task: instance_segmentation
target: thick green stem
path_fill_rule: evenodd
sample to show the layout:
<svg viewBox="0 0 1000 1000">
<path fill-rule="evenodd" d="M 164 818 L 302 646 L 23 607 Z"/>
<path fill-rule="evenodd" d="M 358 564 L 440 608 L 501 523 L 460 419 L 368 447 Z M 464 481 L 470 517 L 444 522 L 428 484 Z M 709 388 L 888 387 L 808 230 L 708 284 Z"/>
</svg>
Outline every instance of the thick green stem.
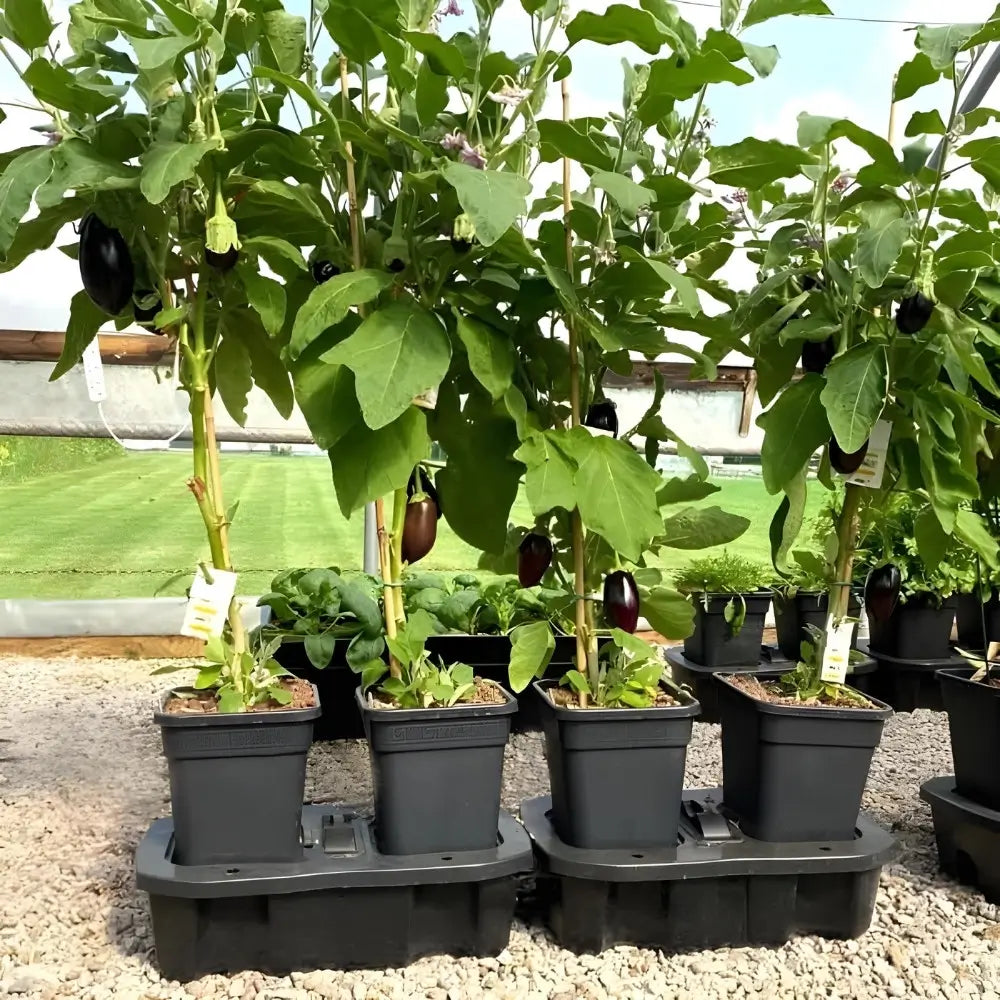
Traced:
<svg viewBox="0 0 1000 1000">
<path fill-rule="evenodd" d="M 835 578 L 832 582 L 833 591 L 830 600 L 830 607 L 832 619 L 835 623 L 847 617 L 852 579 L 855 551 L 858 536 L 860 507 L 864 488 L 849 483 L 845 489 L 844 501 L 838 523 L 838 548 L 835 569 Z"/>
<path fill-rule="evenodd" d="M 393 603 L 395 616 L 398 623 L 405 622 L 405 612 L 403 606 L 401 589 L 398 585 L 402 578 L 403 561 L 402 554 L 402 543 L 408 499 L 406 489 L 399 489 L 394 492 L 393 503 L 393 513 L 390 549 L 390 570 L 392 578 L 394 599 Z"/>
<path fill-rule="evenodd" d="M 683 143 L 677 158 L 677 168 L 679 172 L 683 167 L 683 159 L 691 144 L 695 133 L 704 103 L 708 87 L 707 83 L 700 90 L 688 129 L 687 129 Z"/>
</svg>

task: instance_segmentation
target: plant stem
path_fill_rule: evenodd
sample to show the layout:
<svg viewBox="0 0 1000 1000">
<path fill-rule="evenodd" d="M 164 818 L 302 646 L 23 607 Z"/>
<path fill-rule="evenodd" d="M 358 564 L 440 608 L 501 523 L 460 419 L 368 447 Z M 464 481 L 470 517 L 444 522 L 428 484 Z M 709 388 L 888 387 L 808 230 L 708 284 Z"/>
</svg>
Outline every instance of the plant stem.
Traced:
<svg viewBox="0 0 1000 1000">
<path fill-rule="evenodd" d="M 403 561 L 402 554 L 402 544 L 408 498 L 406 488 L 394 491 L 392 532 L 390 542 L 390 570 L 393 586 L 394 600 L 394 611 L 397 622 L 405 622 L 405 612 L 403 606 L 401 589 L 397 585 L 401 582 Z"/>
<path fill-rule="evenodd" d="M 859 527 L 859 513 L 864 487 L 847 483 L 843 504 L 838 523 L 838 548 L 835 569 L 835 579 L 831 585 L 836 589 L 830 600 L 831 617 L 835 623 L 847 617 L 855 551 Z"/>
<path fill-rule="evenodd" d="M 686 133 L 681 149 L 677 157 L 677 166 L 678 172 L 682 167 L 683 158 L 689 148 L 695 133 L 708 88 L 707 83 L 700 90 L 689 126 Z"/>
<path fill-rule="evenodd" d="M 346 155 L 346 171 L 348 194 L 349 220 L 353 257 L 353 265 L 355 270 L 360 270 L 362 266 L 361 241 L 361 230 L 355 173 L 354 166 L 353 147 L 350 141 L 344 143 Z M 348 65 L 346 57 L 341 53 L 339 60 L 339 65 L 342 99 L 345 117 L 348 105 Z"/>
</svg>

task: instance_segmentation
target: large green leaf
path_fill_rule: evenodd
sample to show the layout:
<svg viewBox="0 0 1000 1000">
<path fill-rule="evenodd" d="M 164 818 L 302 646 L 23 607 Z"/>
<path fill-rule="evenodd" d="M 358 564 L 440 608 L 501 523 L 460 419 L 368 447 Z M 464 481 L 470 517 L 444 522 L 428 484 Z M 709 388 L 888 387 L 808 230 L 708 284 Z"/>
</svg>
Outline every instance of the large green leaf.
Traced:
<svg viewBox="0 0 1000 1000">
<path fill-rule="evenodd" d="M 893 99 L 897 102 L 904 100 L 912 96 L 924 87 L 936 83 L 940 78 L 941 72 L 933 66 L 931 61 L 925 53 L 921 52 L 901 66 L 897 74 L 894 88 Z"/>
<path fill-rule="evenodd" d="M 893 218 L 888 214 L 876 225 L 863 229 L 858 235 L 856 259 L 859 274 L 870 288 L 880 288 L 898 259 L 910 230 L 910 222 L 904 218 Z"/>
<path fill-rule="evenodd" d="M 651 55 L 657 54 L 666 41 L 676 41 L 681 48 L 679 37 L 650 13 L 621 4 L 610 4 L 600 14 L 582 10 L 572 19 L 566 29 L 567 39 L 573 44 L 585 40 L 607 45 L 629 42 L 633 43 Z"/>
<path fill-rule="evenodd" d="M 525 487 L 526 496 L 533 515 L 540 516 L 555 508 L 572 510 L 577 504 L 575 482 L 576 464 L 572 456 L 573 448 L 570 441 L 586 431 L 570 431 L 557 429 L 537 433 L 528 438 L 515 453 L 515 458 L 526 466 Z"/>
<path fill-rule="evenodd" d="M 71 300 L 70 315 L 61 355 L 48 381 L 54 381 L 69 371 L 80 362 L 84 351 L 96 335 L 102 324 L 107 320 L 107 316 L 92 302 L 86 292 L 81 290 L 76 293 Z"/>
<path fill-rule="evenodd" d="M 526 197 L 531 191 L 531 183 L 519 174 L 488 170 L 481 170 L 457 161 L 447 161 L 442 169 L 443 177 L 454 187 L 463 210 L 472 220 L 480 243 L 488 247 L 497 242 L 514 223 L 518 217 L 526 213 Z"/>
<path fill-rule="evenodd" d="M 630 247 L 622 247 L 620 251 L 621 260 L 636 268 L 648 269 L 666 287 L 673 288 L 677 293 L 679 302 L 690 315 L 695 316 L 701 312 L 701 304 L 697 288 L 693 280 L 685 274 L 681 274 L 675 267 L 662 260 L 646 257 Z"/>
<path fill-rule="evenodd" d="M 860 449 L 868 439 L 875 422 L 884 408 L 888 384 L 888 371 L 886 351 L 883 345 L 876 343 L 867 343 L 855 347 L 835 359 L 826 370 L 826 385 L 820 394 L 833 433 L 843 452 L 852 453 Z"/>
<path fill-rule="evenodd" d="M 306 42 L 306 23 L 303 17 L 293 15 L 279 8 L 265 12 L 262 17 L 263 27 L 263 39 L 269 47 L 276 69 L 293 77 L 301 73 Z"/>
<path fill-rule="evenodd" d="M 539 621 L 519 626 L 510 633 L 512 648 L 508 675 L 511 689 L 516 693 L 523 691 L 535 678 L 543 676 L 555 649 L 555 640 L 548 621 Z"/>
<path fill-rule="evenodd" d="M 595 137 L 587 128 L 586 122 L 566 122 L 549 119 L 544 119 L 537 122 L 540 139 L 540 152 L 542 160 L 546 162 L 554 162 L 565 156 L 584 166 L 610 171 L 614 169 L 615 157 L 606 147 L 598 144 L 599 137 Z"/>
<path fill-rule="evenodd" d="M 303 413 L 313 439 L 319 447 L 329 451 L 348 433 L 359 425 L 363 425 L 356 398 L 353 373 L 344 366 L 327 364 L 317 357 L 307 357 L 292 364 L 291 373 L 295 391 L 295 399 Z"/>
<path fill-rule="evenodd" d="M 704 508 L 687 508 L 666 519 L 663 525 L 663 532 L 657 539 L 657 543 L 667 547 L 685 550 L 692 550 L 727 544 L 742 536 L 750 525 L 750 521 L 744 517 L 726 512 L 716 506 Z"/>
<path fill-rule="evenodd" d="M 151 38 L 129 37 L 129 41 L 135 51 L 138 64 L 141 69 L 151 72 L 173 66 L 178 57 L 196 48 L 199 43 L 197 35 L 188 35 L 172 34 Z"/>
<path fill-rule="evenodd" d="M 286 295 L 284 286 L 274 279 L 261 274 L 254 265 L 246 264 L 240 266 L 239 272 L 249 304 L 259 316 L 264 329 L 272 337 L 277 336 L 283 327 L 286 307 Z"/>
<path fill-rule="evenodd" d="M 625 213 L 634 216 L 643 208 L 651 205 L 655 199 L 655 192 L 638 184 L 629 177 L 624 175 L 608 171 L 597 171 L 592 175 L 591 180 L 593 186 L 604 190 L 619 206 Z"/>
<path fill-rule="evenodd" d="M 362 270 L 346 272 L 336 276 L 315 288 L 296 315 L 289 346 L 289 354 L 294 360 L 318 337 L 326 330 L 342 321 L 352 307 L 359 306 L 372 301 L 393 282 L 392 275 L 385 271 Z"/>
<path fill-rule="evenodd" d="M 101 153 L 84 139 L 70 138 L 61 141 L 52 151 L 52 171 L 50 176 L 35 194 L 36 203 L 42 210 L 62 202 L 66 191 L 71 190 L 78 194 L 135 188 L 139 182 L 139 168 L 124 164 Z"/>
<path fill-rule="evenodd" d="M 925 507 L 917 516 L 914 521 L 914 539 L 920 559 L 924 564 L 927 572 L 933 572 L 945 557 L 950 546 L 953 542 L 950 536 L 942 528 L 938 518 L 931 507 Z"/>
<path fill-rule="evenodd" d="M 226 410 L 235 422 L 241 427 L 245 425 L 247 417 L 246 409 L 249 395 L 253 385 L 251 362 L 250 357 L 240 337 L 231 331 L 222 338 L 215 356 L 214 363 L 217 388 Z"/>
<path fill-rule="evenodd" d="M 807 484 L 808 466 L 803 465 L 798 474 L 784 484 L 784 496 L 772 520 L 769 531 L 772 564 L 777 572 L 782 575 L 789 575 L 788 556 L 801 530 L 804 519 L 807 495 Z"/>
<path fill-rule="evenodd" d="M 458 82 L 466 76 L 467 70 L 466 63 L 458 46 L 443 39 L 435 33 L 431 32 L 408 31 L 403 33 L 405 40 L 417 51 L 424 55 L 429 66 L 437 75 L 454 78 Z"/>
<path fill-rule="evenodd" d="M 140 188 L 144 197 L 153 204 L 158 204 L 166 198 L 174 186 L 192 177 L 198 165 L 207 153 L 219 145 L 215 139 L 189 143 L 173 142 L 153 143 L 140 158 L 142 169 Z"/>
<path fill-rule="evenodd" d="M 6 255 L 12 244 L 20 222 L 30 207 L 35 190 L 48 178 L 52 170 L 52 155 L 50 147 L 44 146 L 25 151 L 12 160 L 0 176 L 0 254 Z"/>
<path fill-rule="evenodd" d="M 87 85 L 81 83 L 75 75 L 61 65 L 41 56 L 32 62 L 23 72 L 23 79 L 38 99 L 59 109 L 84 116 L 101 114 L 117 104 L 125 88 L 116 88 L 99 84 Z"/>
<path fill-rule="evenodd" d="M 821 0 L 752 0 L 743 19 L 743 27 L 749 27 L 781 15 L 831 15 L 831 9 Z"/>
<path fill-rule="evenodd" d="M 280 355 L 278 346 L 267 334 L 263 326 L 251 320 L 241 327 L 241 338 L 249 354 L 253 379 L 255 384 L 266 393 L 281 417 L 287 420 L 291 416 L 294 406 L 294 397 L 288 371 Z"/>
<path fill-rule="evenodd" d="M 43 0 L 6 0 L 3 10 L 3 18 L 17 44 L 27 51 L 40 47 L 46 44 L 53 29 L 53 25 Z"/>
<path fill-rule="evenodd" d="M 982 24 L 951 24 L 937 27 L 922 26 L 916 30 L 916 47 L 929 58 L 931 66 L 936 70 L 941 71 L 948 70 L 953 64 L 957 56 L 977 34 L 981 30 Z"/>
<path fill-rule="evenodd" d="M 357 395 L 366 424 L 373 429 L 383 428 L 404 413 L 416 396 L 438 387 L 448 370 L 451 354 L 450 342 L 440 322 L 434 315 L 415 304 L 400 301 L 381 308 L 367 317 L 352 335 L 323 355 L 323 360 L 331 364 L 344 364 L 354 372 Z"/>
<path fill-rule="evenodd" d="M 41 210 L 38 215 L 18 227 L 14 239 L 5 255 L 0 255 L 0 273 L 5 273 L 17 267 L 34 252 L 49 247 L 66 224 L 80 218 L 85 210 L 85 204 L 81 199 L 70 198 L 50 207 Z"/>
<path fill-rule="evenodd" d="M 988 566 L 994 569 L 998 567 L 998 543 L 984 522 L 982 517 L 970 510 L 961 509 L 956 513 L 955 530 L 955 535 L 981 556 Z"/>
<path fill-rule="evenodd" d="M 486 324 L 474 318 L 460 315 L 457 322 L 457 334 L 466 348 L 472 373 L 495 400 L 501 398 L 510 386 L 516 362 L 515 350 L 511 341 L 506 337 Z"/>
<path fill-rule="evenodd" d="M 780 492 L 800 471 L 818 449 L 830 439 L 830 426 L 821 397 L 825 384 L 824 378 L 816 374 L 806 374 L 801 380 L 788 386 L 767 411 L 759 417 L 757 423 L 765 432 L 761 453 L 762 473 L 766 489 L 772 494 Z"/>
<path fill-rule="evenodd" d="M 656 586 L 641 595 L 641 610 L 643 615 L 654 630 L 665 638 L 675 640 L 685 639 L 692 634 L 694 626 L 694 608 L 689 599 L 674 590 L 660 586 Z"/>
<path fill-rule="evenodd" d="M 426 457 L 430 446 L 424 413 L 418 407 L 409 407 L 400 417 L 386 426 L 373 431 L 360 422 L 329 450 L 333 479 L 339 505 L 346 516 L 368 503 L 404 487 L 417 464 Z"/>
<path fill-rule="evenodd" d="M 582 436 L 572 443 L 573 452 L 578 464 L 577 482 L 578 506 L 586 527 L 600 535 L 618 552 L 630 561 L 637 561 L 652 539 L 663 531 L 656 496 L 661 479 L 627 442 L 603 436 L 593 437 L 588 434 L 585 441 Z"/>
<path fill-rule="evenodd" d="M 802 149 L 773 140 L 765 141 L 750 137 L 734 145 L 713 147 L 706 154 L 711 166 L 710 179 L 718 183 L 754 190 L 781 178 L 796 176 L 802 167 L 816 162 L 814 157 Z"/>
<path fill-rule="evenodd" d="M 684 101 L 696 95 L 705 86 L 725 82 L 742 85 L 752 82 L 755 77 L 744 69 L 733 64 L 721 51 L 710 49 L 700 53 L 692 53 L 688 59 L 683 61 L 672 58 L 654 61 L 651 65 L 648 84 L 638 109 L 640 120 L 648 124 L 654 123 L 670 112 L 674 100 Z"/>
</svg>

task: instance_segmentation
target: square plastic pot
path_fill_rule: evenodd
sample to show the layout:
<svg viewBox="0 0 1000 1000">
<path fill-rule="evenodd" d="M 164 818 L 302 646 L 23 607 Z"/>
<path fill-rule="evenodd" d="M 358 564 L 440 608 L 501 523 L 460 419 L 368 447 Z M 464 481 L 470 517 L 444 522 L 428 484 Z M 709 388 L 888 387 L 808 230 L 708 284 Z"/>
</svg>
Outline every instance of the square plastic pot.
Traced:
<svg viewBox="0 0 1000 1000">
<path fill-rule="evenodd" d="M 593 849 L 676 846 L 687 748 L 691 738 L 693 721 L 701 709 L 694 699 L 683 705 L 648 709 L 578 709 L 555 707 L 547 693 L 557 684 L 550 680 L 534 684 L 542 709 L 553 808 L 552 821 L 559 838 L 570 846 Z"/>
<path fill-rule="evenodd" d="M 500 705 L 460 704 L 450 708 L 404 709 L 372 708 L 359 688 L 355 695 L 368 740 L 374 789 L 375 831 L 379 852 L 392 855 L 485 850 L 495 848 L 505 748 L 518 702 L 502 687 L 507 703 Z"/>
<path fill-rule="evenodd" d="M 760 661 L 763 631 L 766 615 L 771 602 L 771 591 L 764 591 L 740 595 L 714 594 L 707 595 L 692 593 L 691 598 L 695 611 L 693 634 L 684 641 L 685 656 L 695 663 L 709 667 L 757 666 Z M 725 619 L 726 606 L 735 599 L 738 610 L 740 596 L 746 601 L 746 617 L 741 629 L 734 635 L 729 623 Z"/>
<path fill-rule="evenodd" d="M 800 591 L 789 598 L 780 593 L 775 593 L 773 603 L 778 646 L 783 656 L 794 662 L 799 659 L 802 642 L 811 639 L 807 627 L 811 625 L 821 630 L 825 629 L 829 606 L 829 594 L 825 592 L 808 592 Z M 860 602 L 856 594 L 852 591 L 849 602 L 849 613 L 853 618 L 860 615 Z M 852 642 L 857 643 L 858 629 L 856 625 Z"/>
<path fill-rule="evenodd" d="M 955 789 L 960 796 L 993 810 L 1000 810 L 1000 689 L 971 679 L 975 672 L 973 668 L 940 669 L 937 673 L 944 705 L 948 717 L 955 771 Z"/>
<path fill-rule="evenodd" d="M 1000 596 L 995 589 L 987 602 L 982 602 L 977 595 L 962 594 L 958 595 L 956 612 L 958 645 L 968 651 L 983 651 L 989 643 L 1000 640 Z"/>
<path fill-rule="evenodd" d="M 942 602 L 933 594 L 916 594 L 905 603 L 899 602 L 886 622 L 878 622 L 869 613 L 869 647 L 873 656 L 882 653 L 904 660 L 923 661 L 948 658 L 951 654 L 950 642 L 957 601 L 953 595 Z"/>
<path fill-rule="evenodd" d="M 722 735 L 724 803 L 737 818 L 742 831 L 752 838 L 767 842 L 839 841 L 852 839 L 875 747 L 879 744 L 886 719 L 892 715 L 892 708 L 878 701 L 874 710 L 779 705 L 757 700 L 733 684 L 729 678 L 718 677 Z"/>
<path fill-rule="evenodd" d="M 296 861 L 302 858 L 301 817 L 307 756 L 312 740 L 313 721 L 320 715 L 319 696 L 314 687 L 315 708 L 250 713 L 179 715 L 162 711 L 169 693 L 163 695 L 153 720 L 160 726 L 170 783 L 176 862 L 183 865 Z"/>
<path fill-rule="evenodd" d="M 294 675 L 312 684 L 318 690 L 321 703 L 321 713 L 313 728 L 313 740 L 320 741 L 347 739 L 361 739 L 364 735 L 364 729 L 354 696 L 359 678 L 347 664 L 346 653 L 350 640 L 337 640 L 330 664 L 321 670 L 313 666 L 306 654 L 303 639 L 285 638 L 275 654 L 275 659 Z"/>
</svg>

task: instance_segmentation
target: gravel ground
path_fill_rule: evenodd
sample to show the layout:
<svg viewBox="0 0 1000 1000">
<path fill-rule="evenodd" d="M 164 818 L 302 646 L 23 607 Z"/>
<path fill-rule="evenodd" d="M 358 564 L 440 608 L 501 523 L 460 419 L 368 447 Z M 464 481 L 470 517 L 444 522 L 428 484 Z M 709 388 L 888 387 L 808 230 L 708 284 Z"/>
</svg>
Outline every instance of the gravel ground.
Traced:
<svg viewBox="0 0 1000 1000">
<path fill-rule="evenodd" d="M 168 812 L 166 771 L 150 716 L 152 696 L 163 682 L 149 676 L 151 662 L 0 658 L 0 929 L 0 994 L 39 998 L 234 998 L 238 1000 L 398 1000 L 410 996 L 435 1000 L 549 1000 L 771 998 L 971 997 L 1000 1000 L 1000 913 L 976 894 L 938 875 L 930 814 L 916 793 L 923 779 L 950 771 L 949 741 L 944 717 L 924 712 L 892 718 L 876 756 L 865 804 L 879 822 L 895 830 L 905 848 L 898 862 L 884 871 L 872 930 L 858 941 L 839 942 L 800 937 L 781 949 L 730 949 L 674 956 L 630 946 L 579 958 L 557 947 L 543 930 L 515 924 L 508 949 L 494 960 L 427 958 L 406 969 L 348 973 L 321 971 L 279 979 L 250 972 L 229 978 L 214 976 L 186 984 L 161 980 L 151 960 L 153 945 L 145 900 L 133 886 L 133 851 L 151 820 Z M 367 755 L 363 742 L 313 748 L 306 796 L 322 800 L 360 801 L 370 793 Z M 531 734 L 514 737 L 508 750 L 504 794 L 506 808 L 515 808 L 521 798 L 546 791 L 546 774 L 540 737 Z M 716 785 L 721 776 L 719 727 L 699 724 L 688 757 L 687 786 Z"/>
</svg>

